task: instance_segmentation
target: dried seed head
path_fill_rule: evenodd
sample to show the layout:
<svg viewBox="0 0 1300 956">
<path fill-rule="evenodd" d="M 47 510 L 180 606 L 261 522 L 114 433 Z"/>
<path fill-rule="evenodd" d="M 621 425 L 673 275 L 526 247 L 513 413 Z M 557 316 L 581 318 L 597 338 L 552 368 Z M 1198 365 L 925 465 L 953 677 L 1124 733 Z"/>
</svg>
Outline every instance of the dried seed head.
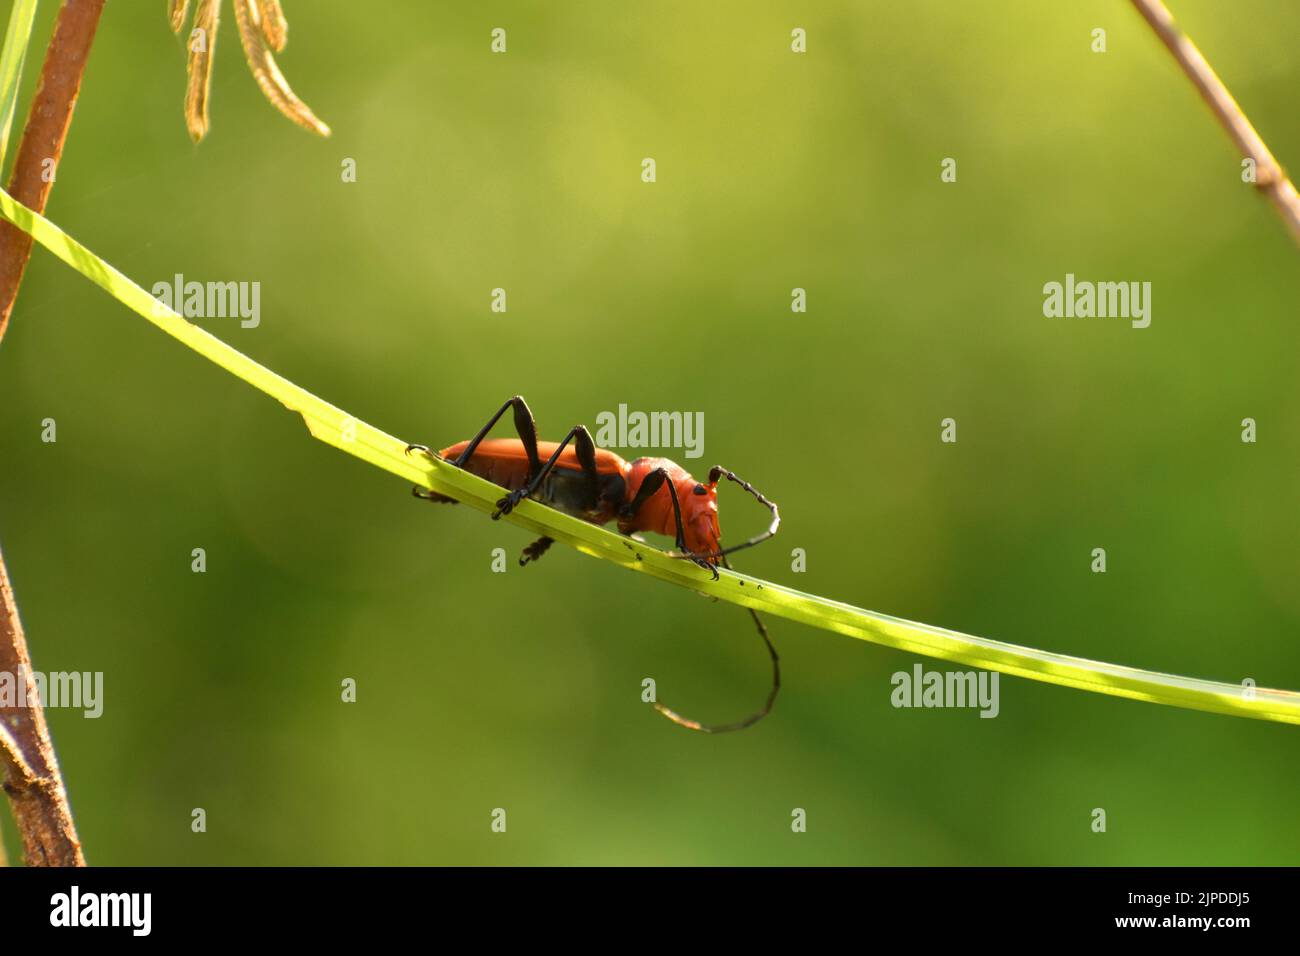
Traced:
<svg viewBox="0 0 1300 956">
<path fill-rule="evenodd" d="M 323 136 L 330 136 L 330 128 L 317 118 L 307 105 L 294 94 L 277 65 L 268 47 L 261 20 L 253 0 L 234 0 L 235 15 L 246 57 L 255 79 L 269 101 L 285 116 L 302 127 Z"/>
<path fill-rule="evenodd" d="M 189 0 L 169 0 L 168 15 L 171 27 L 174 33 L 179 33 L 182 27 L 185 15 L 188 8 Z"/>
<path fill-rule="evenodd" d="M 257 10 L 260 20 L 261 31 L 269 46 L 276 52 L 282 52 L 287 42 L 287 23 L 279 0 L 257 0 Z"/>
<path fill-rule="evenodd" d="M 187 127 L 196 144 L 203 139 L 209 128 L 208 107 L 213 59 L 218 29 L 220 0 L 199 0 L 189 43 L 188 82 L 185 103 L 185 114 Z"/>
</svg>

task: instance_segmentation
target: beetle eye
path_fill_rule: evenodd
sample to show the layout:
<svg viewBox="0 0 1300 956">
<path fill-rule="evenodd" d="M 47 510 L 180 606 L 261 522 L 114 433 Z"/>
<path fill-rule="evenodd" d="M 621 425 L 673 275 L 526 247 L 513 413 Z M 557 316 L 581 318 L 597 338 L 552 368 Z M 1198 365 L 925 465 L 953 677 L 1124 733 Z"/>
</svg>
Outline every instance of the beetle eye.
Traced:
<svg viewBox="0 0 1300 956">
<path fill-rule="evenodd" d="M 703 484 L 698 483 L 693 490 L 694 495 L 705 495 L 707 491 Z"/>
</svg>

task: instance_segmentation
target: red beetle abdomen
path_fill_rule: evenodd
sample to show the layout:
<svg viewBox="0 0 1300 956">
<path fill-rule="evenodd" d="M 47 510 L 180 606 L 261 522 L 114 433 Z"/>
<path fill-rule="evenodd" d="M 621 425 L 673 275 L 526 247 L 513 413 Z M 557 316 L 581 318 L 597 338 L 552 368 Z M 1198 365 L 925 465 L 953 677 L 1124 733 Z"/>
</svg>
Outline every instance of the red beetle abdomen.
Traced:
<svg viewBox="0 0 1300 956">
<path fill-rule="evenodd" d="M 486 480 L 511 490 L 522 488 L 527 483 L 529 475 L 529 463 L 522 442 L 516 439 L 485 439 L 478 447 L 463 468 Z M 469 441 L 463 441 L 438 452 L 441 457 L 453 462 L 469 445 Z"/>
<path fill-rule="evenodd" d="M 626 490 L 625 476 L 630 466 L 618 454 L 602 449 L 595 450 L 598 477 L 598 501 L 593 508 L 586 497 L 588 485 L 582 475 L 582 467 L 571 444 L 560 456 L 550 474 L 532 497 L 557 509 L 601 525 L 614 517 L 618 506 L 625 500 Z M 530 477 L 528 456 L 520 439 L 484 439 L 463 467 L 475 475 L 512 491 L 525 487 Z M 438 452 L 442 458 L 453 461 L 463 453 L 470 442 L 463 441 Z M 558 443 L 538 441 L 538 454 L 543 465 L 555 453 Z"/>
</svg>

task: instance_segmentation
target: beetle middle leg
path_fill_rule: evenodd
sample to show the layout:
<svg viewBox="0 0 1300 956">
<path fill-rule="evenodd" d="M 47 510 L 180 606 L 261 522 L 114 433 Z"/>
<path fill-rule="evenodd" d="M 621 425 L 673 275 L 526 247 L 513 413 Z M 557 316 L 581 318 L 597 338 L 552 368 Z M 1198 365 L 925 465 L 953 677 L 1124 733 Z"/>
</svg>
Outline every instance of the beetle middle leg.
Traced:
<svg viewBox="0 0 1300 956">
<path fill-rule="evenodd" d="M 554 543 L 554 539 L 547 536 L 543 536 L 535 541 L 523 550 L 519 559 L 519 565 L 523 566 L 532 561 L 538 560 L 550 547 Z"/>
<path fill-rule="evenodd" d="M 498 502 L 498 513 L 493 515 L 494 520 L 504 513 L 509 513 L 518 502 L 532 493 L 552 470 L 560 455 L 570 440 L 574 441 L 576 454 L 582 467 L 583 480 L 588 496 L 588 505 L 595 507 L 599 493 L 599 479 L 595 459 L 595 445 L 585 426 L 578 425 L 573 428 L 545 465 L 540 468 L 526 487 L 515 491 Z M 548 536 L 543 536 L 524 549 L 519 559 L 520 567 L 540 559 L 555 541 Z"/>
<path fill-rule="evenodd" d="M 595 443 L 585 426 L 576 424 L 558 445 L 548 461 L 540 467 L 525 486 L 511 492 L 497 502 L 497 510 L 492 516 L 495 521 L 505 514 L 509 514 L 519 502 L 535 492 L 555 466 L 566 447 L 572 442 L 581 468 L 589 506 L 595 508 L 599 495 L 599 477 L 597 469 Z"/>
</svg>

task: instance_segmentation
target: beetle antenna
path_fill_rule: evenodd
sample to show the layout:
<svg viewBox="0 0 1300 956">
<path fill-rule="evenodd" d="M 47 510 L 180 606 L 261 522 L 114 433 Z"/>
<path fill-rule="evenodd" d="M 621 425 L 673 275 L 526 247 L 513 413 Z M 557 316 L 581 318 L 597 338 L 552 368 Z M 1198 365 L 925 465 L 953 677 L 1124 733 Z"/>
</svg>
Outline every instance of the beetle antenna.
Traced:
<svg viewBox="0 0 1300 956">
<path fill-rule="evenodd" d="M 773 671 L 773 683 L 768 697 L 762 708 L 753 714 L 735 723 L 720 725 L 709 725 L 682 716 L 656 700 L 654 704 L 655 710 L 669 720 L 689 730 L 710 734 L 723 733 L 745 729 L 756 723 L 771 712 L 781 686 L 779 658 L 764 623 L 758 614 L 752 609 L 747 609 L 752 617 L 771 658 Z M 721 563 L 730 570 L 730 566 L 723 555 Z"/>
<path fill-rule="evenodd" d="M 708 485 L 715 486 L 720 477 L 724 476 L 729 480 L 738 484 L 771 512 L 772 518 L 769 528 L 764 532 L 749 539 L 745 542 L 710 553 L 696 554 L 681 551 L 669 552 L 669 557 L 689 559 L 703 559 L 722 558 L 731 553 L 754 546 L 772 537 L 777 533 L 781 521 L 777 504 L 767 498 L 753 486 L 730 470 L 718 465 L 710 469 Z M 724 566 L 730 567 L 723 561 Z"/>
</svg>

